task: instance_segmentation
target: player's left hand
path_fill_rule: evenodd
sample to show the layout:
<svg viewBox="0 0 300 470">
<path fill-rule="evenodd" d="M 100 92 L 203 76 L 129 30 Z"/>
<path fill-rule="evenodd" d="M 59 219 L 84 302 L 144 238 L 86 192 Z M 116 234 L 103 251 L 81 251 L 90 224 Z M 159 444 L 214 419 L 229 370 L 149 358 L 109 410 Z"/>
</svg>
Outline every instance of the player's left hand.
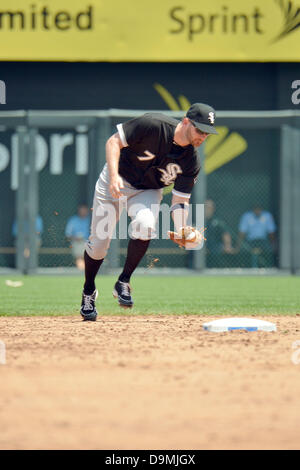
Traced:
<svg viewBox="0 0 300 470">
<path fill-rule="evenodd" d="M 169 231 L 168 234 L 169 237 L 173 242 L 186 249 L 191 249 L 196 248 L 203 242 L 204 236 L 200 231 L 195 228 L 191 226 L 186 226 L 181 228 L 178 232 Z"/>
</svg>

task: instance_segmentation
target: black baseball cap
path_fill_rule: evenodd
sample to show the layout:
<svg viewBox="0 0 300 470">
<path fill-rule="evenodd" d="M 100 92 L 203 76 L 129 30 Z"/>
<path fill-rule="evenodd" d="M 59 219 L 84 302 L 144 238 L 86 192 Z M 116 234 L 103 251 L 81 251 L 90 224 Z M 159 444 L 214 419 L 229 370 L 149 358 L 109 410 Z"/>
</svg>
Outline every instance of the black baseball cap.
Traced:
<svg viewBox="0 0 300 470">
<path fill-rule="evenodd" d="M 193 103 L 186 113 L 186 117 L 190 119 L 194 126 L 201 130 L 203 132 L 211 134 L 219 134 L 216 130 L 213 125 L 215 121 L 215 110 L 210 106 L 206 104 L 200 103 Z"/>
</svg>

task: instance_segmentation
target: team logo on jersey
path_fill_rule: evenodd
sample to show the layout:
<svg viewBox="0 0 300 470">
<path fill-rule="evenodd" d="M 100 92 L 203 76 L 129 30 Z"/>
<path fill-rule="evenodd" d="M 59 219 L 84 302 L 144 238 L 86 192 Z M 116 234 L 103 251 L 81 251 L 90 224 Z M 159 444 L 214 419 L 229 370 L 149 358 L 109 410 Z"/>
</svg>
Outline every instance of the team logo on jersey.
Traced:
<svg viewBox="0 0 300 470">
<path fill-rule="evenodd" d="M 215 120 L 215 116 L 213 112 L 211 112 L 208 114 L 208 118 L 211 124 L 214 124 Z"/>
<path fill-rule="evenodd" d="M 152 153 L 150 151 L 146 150 L 145 152 L 144 150 L 144 154 L 147 156 L 138 156 L 137 158 L 141 161 L 146 161 L 151 160 L 157 157 Z"/>
<path fill-rule="evenodd" d="M 173 182 L 174 182 L 177 177 L 177 175 L 182 173 L 182 171 L 181 167 L 177 164 L 173 163 L 169 163 L 166 167 L 166 170 L 158 168 L 160 169 L 158 170 L 162 173 L 162 177 L 159 179 L 167 186 L 168 186 Z"/>
</svg>

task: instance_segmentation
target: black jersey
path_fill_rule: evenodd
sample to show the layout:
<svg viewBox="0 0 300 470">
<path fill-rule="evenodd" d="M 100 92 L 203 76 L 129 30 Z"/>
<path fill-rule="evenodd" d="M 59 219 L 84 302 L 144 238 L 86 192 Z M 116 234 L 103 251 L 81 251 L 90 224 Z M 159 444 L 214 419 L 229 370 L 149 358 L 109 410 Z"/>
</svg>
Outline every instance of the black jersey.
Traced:
<svg viewBox="0 0 300 470">
<path fill-rule="evenodd" d="M 121 149 L 119 165 L 119 174 L 133 186 L 138 189 L 155 189 L 160 188 L 174 184 L 173 194 L 180 193 L 189 196 L 194 185 L 198 174 L 200 170 L 200 162 L 195 148 L 191 145 L 183 147 L 178 145 L 174 142 L 174 133 L 179 121 L 159 113 L 147 113 L 142 116 L 128 121 L 117 126 L 122 143 L 126 146 Z"/>
</svg>

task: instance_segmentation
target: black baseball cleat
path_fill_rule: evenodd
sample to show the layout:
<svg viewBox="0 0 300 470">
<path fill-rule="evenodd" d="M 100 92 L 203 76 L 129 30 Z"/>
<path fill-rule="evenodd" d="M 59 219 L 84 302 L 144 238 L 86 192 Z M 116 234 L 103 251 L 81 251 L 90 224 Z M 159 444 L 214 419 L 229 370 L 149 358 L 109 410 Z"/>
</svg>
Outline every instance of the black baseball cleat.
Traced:
<svg viewBox="0 0 300 470">
<path fill-rule="evenodd" d="M 115 285 L 114 288 L 113 292 L 113 296 L 118 299 L 119 305 L 124 308 L 130 308 L 132 307 L 134 302 L 133 301 L 131 295 L 131 288 L 129 283 L 123 282 L 118 280 Z"/>
<path fill-rule="evenodd" d="M 97 311 L 95 306 L 95 302 L 98 296 L 98 291 L 96 290 L 90 295 L 88 295 L 83 292 L 82 297 L 82 302 L 81 306 L 80 313 L 84 321 L 96 321 L 97 317 Z"/>
</svg>

